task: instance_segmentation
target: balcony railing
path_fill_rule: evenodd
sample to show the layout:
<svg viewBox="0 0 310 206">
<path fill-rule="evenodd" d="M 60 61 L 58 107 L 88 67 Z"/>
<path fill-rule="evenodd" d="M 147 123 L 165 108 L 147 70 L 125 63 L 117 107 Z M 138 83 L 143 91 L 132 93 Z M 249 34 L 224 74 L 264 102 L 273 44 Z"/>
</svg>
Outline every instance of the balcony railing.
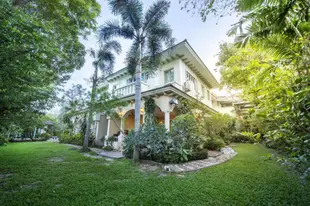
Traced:
<svg viewBox="0 0 310 206">
<path fill-rule="evenodd" d="M 113 92 L 115 96 L 116 95 L 120 97 L 131 95 L 135 93 L 135 82 L 131 83 L 127 85 L 114 90 Z M 148 90 L 148 86 L 149 87 L 146 83 L 142 82 L 141 83 L 141 88 L 142 92 Z"/>
</svg>

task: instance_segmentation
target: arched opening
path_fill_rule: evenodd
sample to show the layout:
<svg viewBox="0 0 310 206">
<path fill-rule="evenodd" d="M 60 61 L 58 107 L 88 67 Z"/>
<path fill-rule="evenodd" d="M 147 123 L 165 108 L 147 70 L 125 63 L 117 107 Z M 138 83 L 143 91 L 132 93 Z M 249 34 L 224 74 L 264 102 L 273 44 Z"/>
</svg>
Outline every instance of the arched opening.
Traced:
<svg viewBox="0 0 310 206">
<path fill-rule="evenodd" d="M 133 109 L 129 110 L 125 113 L 123 117 L 124 119 L 124 133 L 127 135 L 129 131 L 134 129 L 135 115 L 135 111 L 136 110 Z M 143 115 L 140 114 L 140 124 L 144 123 L 143 122 Z"/>
<path fill-rule="evenodd" d="M 155 112 L 155 119 L 157 123 L 161 124 L 165 124 L 165 113 L 158 107 L 156 107 Z M 174 110 L 171 112 L 170 112 L 169 116 L 170 114 L 170 128 L 171 126 L 171 122 L 174 118 L 175 120 L 175 118 L 177 114 L 176 109 L 172 109 Z"/>
</svg>

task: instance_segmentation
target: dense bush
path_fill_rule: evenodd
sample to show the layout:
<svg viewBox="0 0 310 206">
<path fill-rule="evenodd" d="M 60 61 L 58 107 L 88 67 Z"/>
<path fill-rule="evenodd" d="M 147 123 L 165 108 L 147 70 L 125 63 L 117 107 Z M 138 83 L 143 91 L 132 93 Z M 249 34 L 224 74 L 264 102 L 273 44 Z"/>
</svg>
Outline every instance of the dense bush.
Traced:
<svg viewBox="0 0 310 206">
<path fill-rule="evenodd" d="M 0 135 L 0 146 L 3 146 L 7 144 L 8 142 L 8 141 L 4 136 Z"/>
<path fill-rule="evenodd" d="M 40 139 L 41 139 L 45 141 L 49 139 L 50 137 L 51 139 L 51 135 L 48 133 L 44 133 L 40 134 Z"/>
<path fill-rule="evenodd" d="M 196 160 L 207 159 L 208 157 L 208 149 L 203 149 L 198 151 L 192 152 L 189 156 L 189 160 Z"/>
<path fill-rule="evenodd" d="M 259 133 L 254 134 L 253 132 L 237 132 L 232 135 L 232 141 L 234 142 L 251 143 L 257 143 L 261 141 L 261 134 Z"/>
<path fill-rule="evenodd" d="M 102 149 L 106 151 L 113 151 L 114 150 L 113 146 L 109 145 L 105 146 L 102 148 Z"/>
<path fill-rule="evenodd" d="M 124 144 L 124 154 L 128 157 L 132 157 L 133 149 L 133 145 L 138 145 L 140 149 L 140 159 L 148 159 L 164 163 L 172 163 L 185 162 L 191 160 L 200 159 L 204 159 L 208 157 L 207 149 L 203 148 L 204 144 L 208 139 L 203 137 L 200 133 L 200 125 L 193 115 L 187 114 L 177 116 L 172 122 L 171 132 L 167 132 L 164 125 L 149 124 L 151 125 L 143 125 L 142 128 L 137 137 L 134 137 L 134 132 L 132 131 L 125 137 Z M 216 149 L 224 146 L 224 142 L 222 141 L 217 145 Z"/>
<path fill-rule="evenodd" d="M 80 134 L 71 134 L 71 135 L 67 133 L 62 134 L 59 138 L 59 142 L 61 143 L 65 143 L 79 145 L 83 145 L 83 136 Z"/>
<path fill-rule="evenodd" d="M 215 137 L 211 138 L 205 142 L 204 147 L 205 148 L 211 150 L 216 150 L 218 151 L 225 146 L 225 142 L 220 138 L 218 137 Z"/>
<path fill-rule="evenodd" d="M 201 119 L 200 123 L 201 127 L 201 132 L 203 136 L 208 137 L 215 138 L 219 138 L 223 140 L 226 144 L 230 143 L 232 139 L 232 134 L 235 132 L 236 128 L 236 120 L 230 116 L 226 114 L 225 114 L 216 113 L 209 116 L 202 119 Z"/>
</svg>

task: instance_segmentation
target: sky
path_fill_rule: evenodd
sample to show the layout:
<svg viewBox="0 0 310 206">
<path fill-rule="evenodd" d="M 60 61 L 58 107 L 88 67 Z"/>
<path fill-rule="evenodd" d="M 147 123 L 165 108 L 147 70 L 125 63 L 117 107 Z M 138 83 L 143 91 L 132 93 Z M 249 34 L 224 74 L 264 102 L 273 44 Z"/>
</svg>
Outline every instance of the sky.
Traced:
<svg viewBox="0 0 310 206">
<path fill-rule="evenodd" d="M 236 23 L 239 19 L 235 16 L 228 16 L 220 18 L 211 16 L 207 18 L 206 22 L 203 22 L 198 14 L 194 15 L 190 11 L 189 13 L 184 10 L 180 10 L 183 5 L 179 4 L 179 0 L 171 0 L 171 5 L 166 20 L 170 25 L 173 31 L 173 37 L 176 38 L 176 43 L 180 42 L 186 39 L 218 80 L 220 79 L 219 73 L 214 71 L 216 67 L 215 66 L 218 58 L 217 55 L 219 51 L 219 46 L 220 42 L 233 41 L 226 34 L 232 24 Z M 87 55 L 85 58 L 86 61 L 82 69 L 75 71 L 65 86 L 65 89 L 70 88 L 72 84 L 80 84 L 89 89 L 91 85 L 87 80 L 89 79 L 94 70 L 92 66 L 92 59 Z M 101 13 L 97 20 L 98 26 L 102 25 L 108 20 L 115 19 L 115 17 L 109 10 L 108 3 L 104 0 L 97 0 L 101 5 Z M 119 42 L 121 43 L 123 52 L 116 57 L 116 63 L 114 68 L 114 72 L 125 67 L 124 61 L 126 53 L 131 43 L 129 40 L 124 40 L 120 39 Z M 95 34 L 91 34 L 87 40 L 82 40 L 82 43 L 85 45 L 86 49 L 92 48 L 96 49 L 98 40 Z M 150 0 L 144 0 L 143 2 L 145 11 L 154 1 Z"/>
</svg>

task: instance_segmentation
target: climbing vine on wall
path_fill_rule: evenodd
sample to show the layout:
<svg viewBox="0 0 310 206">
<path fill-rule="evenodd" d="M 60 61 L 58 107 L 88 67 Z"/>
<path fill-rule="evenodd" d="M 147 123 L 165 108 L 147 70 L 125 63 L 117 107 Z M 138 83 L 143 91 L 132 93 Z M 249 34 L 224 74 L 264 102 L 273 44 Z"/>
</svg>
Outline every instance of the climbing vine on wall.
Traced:
<svg viewBox="0 0 310 206">
<path fill-rule="evenodd" d="M 147 97 L 145 100 L 145 123 L 148 124 L 154 124 L 155 122 L 155 117 L 154 115 L 156 107 L 157 106 L 154 99 L 150 97 Z"/>
</svg>

